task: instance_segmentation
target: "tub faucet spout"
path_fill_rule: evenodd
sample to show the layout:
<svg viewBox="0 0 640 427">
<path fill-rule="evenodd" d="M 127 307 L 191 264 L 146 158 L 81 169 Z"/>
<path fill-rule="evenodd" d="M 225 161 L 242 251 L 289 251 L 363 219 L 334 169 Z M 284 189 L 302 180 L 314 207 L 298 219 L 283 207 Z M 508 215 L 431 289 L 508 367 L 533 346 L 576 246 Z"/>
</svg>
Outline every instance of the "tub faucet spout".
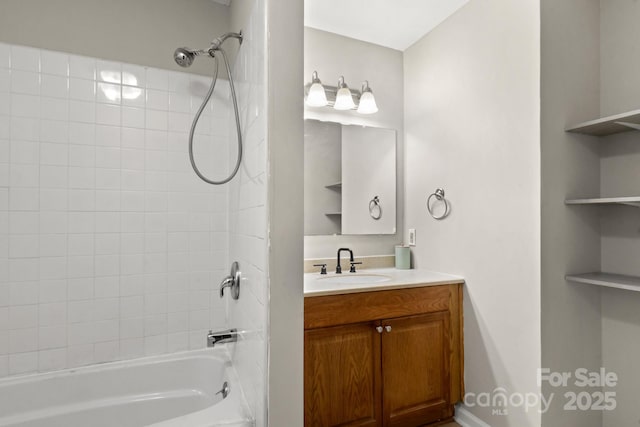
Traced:
<svg viewBox="0 0 640 427">
<path fill-rule="evenodd" d="M 227 343 L 232 342 L 237 342 L 237 329 L 230 329 L 224 331 L 214 332 L 210 330 L 207 336 L 207 347 L 213 347 L 217 344 Z"/>
</svg>

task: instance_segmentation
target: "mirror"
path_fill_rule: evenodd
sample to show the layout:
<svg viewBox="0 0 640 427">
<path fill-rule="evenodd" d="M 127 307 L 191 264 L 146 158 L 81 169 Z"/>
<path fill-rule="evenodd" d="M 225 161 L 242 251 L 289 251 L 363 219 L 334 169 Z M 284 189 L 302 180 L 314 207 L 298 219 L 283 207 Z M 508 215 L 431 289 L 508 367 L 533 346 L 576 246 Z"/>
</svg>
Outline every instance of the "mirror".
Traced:
<svg viewBox="0 0 640 427">
<path fill-rule="evenodd" d="M 348 234 L 352 235 L 389 234 L 396 234 L 396 130 L 350 125 L 306 119 L 304 131 L 305 190 L 304 203 L 305 210 L 304 219 L 305 235 L 325 235 Z"/>
</svg>

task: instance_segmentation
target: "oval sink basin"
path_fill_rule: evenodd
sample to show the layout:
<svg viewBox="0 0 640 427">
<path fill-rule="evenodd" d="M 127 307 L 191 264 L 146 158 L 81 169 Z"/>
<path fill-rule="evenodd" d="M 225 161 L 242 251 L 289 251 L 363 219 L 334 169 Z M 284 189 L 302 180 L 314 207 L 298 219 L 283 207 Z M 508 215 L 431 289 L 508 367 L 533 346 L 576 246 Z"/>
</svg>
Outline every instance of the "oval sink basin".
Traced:
<svg viewBox="0 0 640 427">
<path fill-rule="evenodd" d="M 390 276 L 379 274 L 359 274 L 343 273 L 345 274 L 320 278 L 316 279 L 322 282 L 328 284 L 366 284 L 381 283 L 386 282 L 391 280 Z"/>
</svg>

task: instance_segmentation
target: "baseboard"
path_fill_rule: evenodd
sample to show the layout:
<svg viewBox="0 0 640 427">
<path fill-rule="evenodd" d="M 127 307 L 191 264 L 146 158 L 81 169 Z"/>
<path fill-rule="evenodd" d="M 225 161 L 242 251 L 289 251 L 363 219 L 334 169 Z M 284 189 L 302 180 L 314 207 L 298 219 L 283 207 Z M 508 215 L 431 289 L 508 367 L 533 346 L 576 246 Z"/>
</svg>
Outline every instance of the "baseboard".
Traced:
<svg viewBox="0 0 640 427">
<path fill-rule="evenodd" d="M 455 415 L 454 417 L 455 421 L 463 427 L 491 427 L 491 426 L 474 415 L 461 405 L 457 405 L 455 409 Z"/>
</svg>

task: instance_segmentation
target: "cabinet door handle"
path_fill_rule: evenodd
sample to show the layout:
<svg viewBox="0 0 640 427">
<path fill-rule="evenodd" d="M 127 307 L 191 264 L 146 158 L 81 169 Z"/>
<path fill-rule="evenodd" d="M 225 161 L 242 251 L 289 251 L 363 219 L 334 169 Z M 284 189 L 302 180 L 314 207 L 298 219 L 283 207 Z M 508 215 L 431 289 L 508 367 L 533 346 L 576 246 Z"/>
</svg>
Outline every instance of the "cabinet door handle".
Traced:
<svg viewBox="0 0 640 427">
<path fill-rule="evenodd" d="M 378 326 L 377 325 L 376 330 L 378 333 L 382 333 L 383 332 L 383 328 L 382 326 Z"/>
<path fill-rule="evenodd" d="M 391 332 L 392 329 L 391 326 L 388 325 L 384 327 L 386 331 L 387 332 Z"/>
</svg>

